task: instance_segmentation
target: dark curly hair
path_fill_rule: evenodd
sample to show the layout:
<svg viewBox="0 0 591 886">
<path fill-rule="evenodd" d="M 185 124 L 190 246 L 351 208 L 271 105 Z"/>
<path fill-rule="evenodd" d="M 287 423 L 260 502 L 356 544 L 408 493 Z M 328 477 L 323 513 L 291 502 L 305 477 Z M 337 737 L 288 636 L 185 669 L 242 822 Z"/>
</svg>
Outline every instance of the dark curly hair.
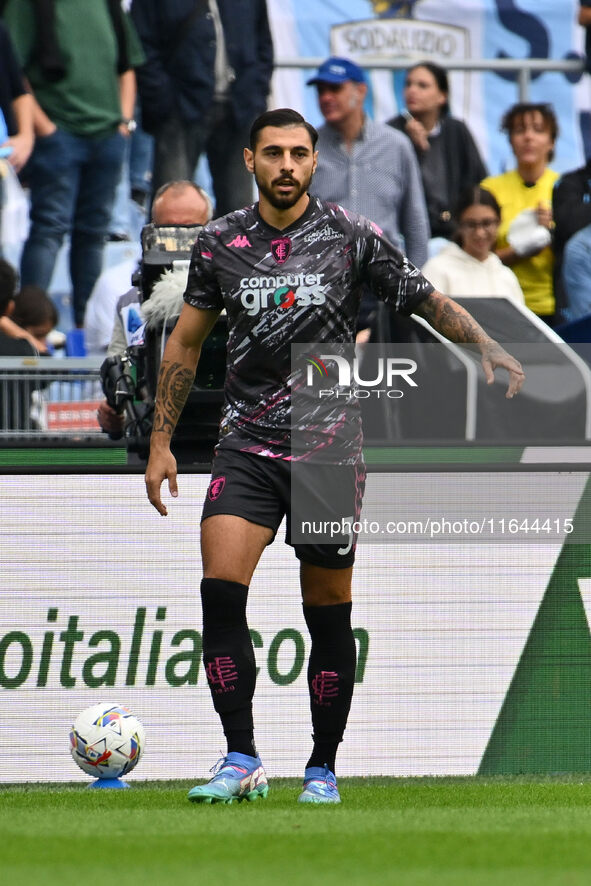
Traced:
<svg viewBox="0 0 591 886">
<path fill-rule="evenodd" d="M 531 103 L 523 102 L 514 105 L 506 111 L 501 121 L 501 131 L 506 132 L 510 139 L 516 125 L 524 124 L 526 117 L 539 113 L 543 119 L 545 125 L 551 137 L 553 144 L 559 135 L 559 128 L 557 118 L 551 105 L 547 103 Z M 554 153 L 553 147 L 549 153 L 548 158 L 550 162 L 554 158 Z"/>
<path fill-rule="evenodd" d="M 24 329 L 49 322 L 53 329 L 58 321 L 58 313 L 54 303 L 44 289 L 32 283 L 21 288 L 20 292 L 15 296 L 15 306 L 12 316 L 13 321 Z"/>
</svg>

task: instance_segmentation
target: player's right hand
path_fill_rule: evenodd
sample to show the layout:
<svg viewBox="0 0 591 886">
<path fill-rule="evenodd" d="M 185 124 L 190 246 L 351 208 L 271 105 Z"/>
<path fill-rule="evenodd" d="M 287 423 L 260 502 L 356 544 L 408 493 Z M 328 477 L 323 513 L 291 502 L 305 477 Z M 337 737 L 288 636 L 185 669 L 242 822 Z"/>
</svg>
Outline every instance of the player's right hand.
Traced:
<svg viewBox="0 0 591 886">
<path fill-rule="evenodd" d="M 145 474 L 145 482 L 149 501 L 162 516 L 168 516 L 168 510 L 161 500 L 161 487 L 163 480 L 167 479 L 170 495 L 176 498 L 178 494 L 177 481 L 177 462 L 169 448 L 159 447 L 155 449 L 152 446 Z"/>
</svg>

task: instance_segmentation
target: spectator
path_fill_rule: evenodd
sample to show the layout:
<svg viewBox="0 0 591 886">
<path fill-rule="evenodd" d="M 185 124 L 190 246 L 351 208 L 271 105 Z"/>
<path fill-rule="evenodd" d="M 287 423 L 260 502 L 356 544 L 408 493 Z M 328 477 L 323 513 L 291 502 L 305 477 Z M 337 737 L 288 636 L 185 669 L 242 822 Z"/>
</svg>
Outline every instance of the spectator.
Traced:
<svg viewBox="0 0 591 886">
<path fill-rule="evenodd" d="M 439 291 L 452 296 L 506 296 L 523 304 L 524 297 L 515 274 L 503 264 L 493 250 L 501 218 L 499 205 L 492 194 L 479 186 L 473 186 L 462 194 L 452 216 L 456 234 L 456 242 L 451 242 L 425 264 L 423 274 Z"/>
<path fill-rule="evenodd" d="M 121 294 L 128 290 L 134 274 L 137 270 L 141 252 L 139 244 L 130 243 L 123 259 L 102 271 L 94 286 L 85 308 L 84 325 L 84 343 L 87 354 L 91 356 L 104 356 L 108 347 L 113 327 L 116 303 Z M 136 288 L 132 287 L 135 293 L 139 294 Z"/>
<path fill-rule="evenodd" d="M 445 70 L 432 62 L 421 62 L 408 69 L 404 90 L 405 112 L 389 120 L 388 124 L 403 132 L 410 138 L 419 163 L 429 219 L 431 238 L 452 239 L 454 232 L 452 212 L 463 189 L 478 184 L 487 172 L 471 133 L 463 121 L 456 119 L 450 115 L 448 78 Z"/>
<path fill-rule="evenodd" d="M 5 331 L 4 323 L 9 319 L 7 313 L 12 310 L 18 277 L 14 268 L 5 259 L 0 259 L 0 357 L 37 357 L 37 351 L 33 344 L 24 337 L 17 337 Z M 16 378 L 3 382 L 0 400 L 0 430 L 9 431 L 29 430 L 32 426 L 30 412 L 32 388 L 27 383 Z"/>
<path fill-rule="evenodd" d="M 321 198 L 368 217 L 380 227 L 393 244 L 403 249 L 412 263 L 419 267 L 426 261 L 429 232 L 427 215 L 418 166 L 408 139 L 386 125 L 376 123 L 364 114 L 363 103 L 368 90 L 365 75 L 359 66 L 348 59 L 331 57 L 320 66 L 316 75 L 307 82 L 317 86 L 319 106 L 326 123 L 318 132 L 319 161 L 312 183 L 311 192 Z M 358 319 L 358 342 L 366 341 L 369 336 L 369 327 L 379 303 L 369 289 L 365 287 Z M 405 322 L 398 315 L 395 322 Z"/>
<path fill-rule="evenodd" d="M 28 306 L 20 316 L 15 305 L 15 291 L 18 279 L 17 271 L 6 260 L 0 259 L 0 357 L 37 357 L 47 351 L 43 333 L 49 332 L 47 319 L 42 323 L 42 318 L 50 316 L 56 322 L 57 313 L 51 301 L 42 290 L 25 296 L 25 302 Z M 30 379 L 22 377 L 22 369 L 19 369 L 14 377 L 4 382 L 0 399 L 0 430 L 15 432 L 40 430 L 39 401 L 37 391 L 45 386 L 40 380 L 33 383 Z M 7 317 L 9 313 L 32 321 L 32 327 L 26 330 L 17 325 L 12 318 Z M 9 322 L 9 332 L 4 326 Z"/>
<path fill-rule="evenodd" d="M 174 181 L 166 184 L 156 193 L 152 208 L 152 216 L 153 224 L 159 226 L 194 226 L 206 224 L 212 217 L 212 203 L 207 193 L 190 181 Z M 109 356 L 121 355 L 128 346 L 128 332 L 124 320 L 132 309 L 139 314 L 141 297 L 139 289 L 134 286 L 122 296 L 112 290 L 100 306 L 93 304 L 93 298 L 89 301 L 87 313 L 87 322 L 91 324 L 93 315 L 99 314 L 103 317 L 101 338 L 104 339 L 108 328 L 111 337 L 106 336 L 105 346 Z M 107 433 L 120 435 L 124 425 L 124 415 L 115 412 L 104 399 L 99 406 L 97 417 L 101 428 Z M 89 339 L 93 340 L 98 337 L 87 328 Z M 185 276 L 183 288 L 186 283 Z"/>
<path fill-rule="evenodd" d="M 35 99 L 35 146 L 25 172 L 31 191 L 31 230 L 23 251 L 21 266 L 22 285 L 35 284 L 48 290 L 59 248 L 66 234 L 71 234 L 70 271 L 72 280 L 74 323 L 82 327 L 86 302 L 101 269 L 104 243 L 108 229 L 116 187 L 120 174 L 125 140 L 129 135 L 135 98 L 135 78 L 133 67 L 143 61 L 142 51 L 127 14 L 122 11 L 120 0 L 98 3 L 94 0 L 79 0 L 75 3 L 54 3 L 50 0 L 7 0 L 4 17 Z"/>
<path fill-rule="evenodd" d="M 38 354 L 35 346 L 23 335 L 14 334 L 13 330 L 16 325 L 10 320 L 8 315 L 13 311 L 18 278 L 17 271 L 5 260 L 0 258 L 0 356 L 30 356 Z"/>
<path fill-rule="evenodd" d="M 22 288 L 16 297 L 14 309 L 11 316 L 12 321 L 36 339 L 38 350 L 42 353 L 50 353 L 47 338 L 58 323 L 58 313 L 54 303 L 45 291 L 39 287 L 31 284 Z"/>
<path fill-rule="evenodd" d="M 212 180 L 217 214 L 222 214 L 251 203 L 253 199 L 252 179 L 244 169 L 243 145 L 247 144 L 250 123 L 266 106 L 273 66 L 273 52 L 265 0 L 166 0 L 134 0 L 131 11 L 148 60 L 137 72 L 144 130 L 154 136 L 153 191 L 169 180 L 193 179 L 200 154 L 206 153 Z"/>
<path fill-rule="evenodd" d="M 363 103 L 368 90 L 365 75 L 358 65 L 347 59 L 332 57 L 323 63 L 308 84 L 316 85 L 320 110 L 326 122 L 319 130 L 319 162 L 312 184 L 312 193 L 324 200 L 332 201 L 369 218 L 379 226 L 394 245 L 402 246 L 411 262 L 420 267 L 427 260 L 428 222 L 417 163 L 408 140 L 386 125 L 376 123 L 364 114 Z"/>
<path fill-rule="evenodd" d="M 586 63 L 585 67 L 588 72 L 591 72 L 591 0 L 579 0 L 578 23 L 585 28 L 585 45 Z"/>
<path fill-rule="evenodd" d="M 567 242 L 564 250 L 561 277 L 567 299 L 567 303 L 563 308 L 562 314 L 565 321 L 569 323 L 591 315 L 591 282 L 589 272 L 591 265 L 591 223 L 573 235 Z"/>
<path fill-rule="evenodd" d="M 33 98 L 28 94 L 9 34 L 4 24 L 0 22 L 0 255 L 11 255 L 13 249 L 19 255 L 28 230 L 28 202 L 24 195 L 17 176 L 30 155 L 34 144 L 33 121 Z"/>
<path fill-rule="evenodd" d="M 0 147 L 15 171 L 19 173 L 31 154 L 34 142 L 33 121 L 33 99 L 27 91 L 9 34 L 4 24 L 0 21 L 0 111 L 6 125 L 8 139 L 0 139 Z"/>
<path fill-rule="evenodd" d="M 134 115 L 136 122 L 136 127 L 127 141 L 120 180 L 118 184 L 108 238 L 110 242 L 138 241 L 142 226 L 146 223 L 152 190 L 153 138 L 144 131 L 141 125 L 141 112 L 137 100 Z"/>
<path fill-rule="evenodd" d="M 565 174 L 556 183 L 553 193 L 553 216 L 555 224 L 553 243 L 555 258 L 554 284 L 558 302 L 564 320 L 571 322 L 591 312 L 591 288 L 589 280 L 589 259 L 591 247 L 591 157 L 585 166 Z"/>
<path fill-rule="evenodd" d="M 12 343 L 4 343 L 4 356 L 44 352 L 45 348 L 44 343 L 35 338 L 30 332 L 24 329 L 13 320 L 13 314 L 15 307 L 15 301 L 18 284 L 18 275 L 16 270 L 8 261 L 0 258 L 0 290 L 2 303 L 0 313 L 0 331 L 4 337 L 19 340 L 28 344 L 26 350 Z"/>
<path fill-rule="evenodd" d="M 553 187 L 559 175 L 547 166 L 553 157 L 558 128 L 556 117 L 551 107 L 546 104 L 519 103 L 511 107 L 503 117 L 502 128 L 507 134 L 517 161 L 517 168 L 498 176 L 483 179 L 482 186 L 493 193 L 501 208 L 501 222 L 497 238 L 497 253 L 504 264 L 512 267 L 520 283 L 527 307 L 551 325 L 556 323 L 556 305 L 553 283 L 554 256 L 551 246 L 551 231 L 553 224 L 551 204 Z"/>
</svg>

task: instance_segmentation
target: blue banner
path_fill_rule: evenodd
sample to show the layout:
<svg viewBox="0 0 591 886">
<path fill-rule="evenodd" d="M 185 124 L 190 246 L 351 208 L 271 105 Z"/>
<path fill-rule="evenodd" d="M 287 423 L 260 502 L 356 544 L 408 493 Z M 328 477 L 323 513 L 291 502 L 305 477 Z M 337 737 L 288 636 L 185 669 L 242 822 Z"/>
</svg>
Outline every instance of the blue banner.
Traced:
<svg viewBox="0 0 591 886">
<path fill-rule="evenodd" d="M 578 0 L 457 0 L 453 4 L 442 0 L 414 0 L 391 2 L 384 0 L 267 0 L 277 60 L 343 55 L 354 59 L 369 71 L 374 60 L 408 60 L 409 64 L 429 59 L 452 69 L 455 60 L 486 59 L 563 59 L 583 57 L 584 30 L 577 24 Z M 501 115 L 519 99 L 518 72 L 467 73 L 455 71 L 450 76 L 452 114 L 467 121 L 493 175 L 515 166 L 506 135 L 500 132 Z M 591 100 L 591 79 L 588 74 L 544 71 L 533 73 L 529 89 L 529 100 L 551 103 L 558 117 L 560 132 L 552 167 L 561 172 L 581 166 L 587 153 Z M 305 85 L 311 70 L 276 70 L 271 106 L 294 106 L 315 124 L 321 123 L 314 89 Z M 373 118 L 384 121 L 401 109 L 404 72 L 372 71 L 367 109 Z"/>
</svg>

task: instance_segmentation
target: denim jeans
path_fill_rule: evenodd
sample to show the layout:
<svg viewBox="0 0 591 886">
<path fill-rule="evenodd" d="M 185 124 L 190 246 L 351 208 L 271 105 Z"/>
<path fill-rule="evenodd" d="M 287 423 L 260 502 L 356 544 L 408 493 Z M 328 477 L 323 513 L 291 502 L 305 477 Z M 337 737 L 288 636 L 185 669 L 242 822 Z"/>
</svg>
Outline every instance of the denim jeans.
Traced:
<svg viewBox="0 0 591 886">
<path fill-rule="evenodd" d="M 126 142 L 121 174 L 116 193 L 112 216 L 109 228 L 111 233 L 127 235 L 131 241 L 139 241 L 143 225 L 148 221 L 147 210 L 152 189 L 153 147 L 153 138 L 141 128 L 141 110 L 137 103 L 133 114 L 137 122 L 137 128 Z"/>
<path fill-rule="evenodd" d="M 563 253 L 562 276 L 567 296 L 567 305 L 563 312 L 564 317 L 567 322 L 575 321 L 591 313 L 591 225 L 587 225 L 571 236 L 567 242 Z"/>
<path fill-rule="evenodd" d="M 103 251 L 124 153 L 125 139 L 119 133 L 99 138 L 82 137 L 60 130 L 50 135 L 37 139 L 34 151 L 26 168 L 26 176 L 30 186 L 31 204 L 31 229 L 21 257 L 21 285 L 34 284 L 48 290 L 57 255 L 65 236 L 70 233 L 70 272 L 72 284 L 74 321 L 77 326 L 83 325 L 85 304 L 102 269 Z"/>
<path fill-rule="evenodd" d="M 154 191 L 168 181 L 182 179 L 193 180 L 200 155 L 205 151 L 213 184 L 216 217 L 253 203 L 253 177 L 245 168 L 242 149 L 249 144 L 249 128 L 237 129 L 231 118 L 231 112 L 228 105 L 218 102 L 204 121 L 190 123 L 182 121 L 175 112 L 163 122 L 154 139 L 154 158 L 153 185 Z"/>
</svg>

